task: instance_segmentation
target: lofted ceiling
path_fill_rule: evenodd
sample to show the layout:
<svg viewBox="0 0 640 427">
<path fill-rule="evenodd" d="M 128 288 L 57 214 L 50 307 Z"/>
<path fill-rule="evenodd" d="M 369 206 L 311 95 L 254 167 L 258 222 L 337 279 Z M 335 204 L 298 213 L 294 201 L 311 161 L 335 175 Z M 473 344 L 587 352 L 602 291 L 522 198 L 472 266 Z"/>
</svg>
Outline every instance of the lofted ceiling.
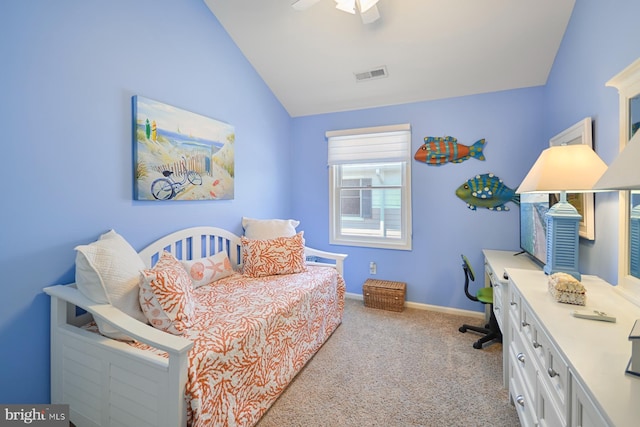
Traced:
<svg viewBox="0 0 640 427">
<path fill-rule="evenodd" d="M 380 19 L 370 24 L 363 24 L 358 14 L 352 15 L 336 9 L 335 0 L 320 0 L 304 11 L 296 11 L 290 6 L 296 0 L 203 0 L 262 78 L 292 117 L 409 103 L 542 85 L 546 82 L 576 0 L 379 0 L 377 4 Z M 387 77 L 357 80 L 356 75 L 368 77 L 366 72 L 385 68 Z"/>
</svg>

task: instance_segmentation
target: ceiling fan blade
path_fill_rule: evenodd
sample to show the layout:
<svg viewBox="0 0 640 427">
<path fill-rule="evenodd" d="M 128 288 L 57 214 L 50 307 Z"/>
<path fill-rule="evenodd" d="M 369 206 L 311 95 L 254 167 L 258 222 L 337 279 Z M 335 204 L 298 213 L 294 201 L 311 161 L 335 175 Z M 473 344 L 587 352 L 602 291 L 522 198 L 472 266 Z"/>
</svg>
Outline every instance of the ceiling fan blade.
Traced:
<svg viewBox="0 0 640 427">
<path fill-rule="evenodd" d="M 380 15 L 378 9 L 376 5 L 374 5 L 364 12 L 361 12 L 361 17 L 363 24 L 369 24 L 374 22 L 380 18 Z"/>
<path fill-rule="evenodd" d="M 379 0 L 358 0 L 358 6 L 361 12 L 365 12 L 376 5 L 378 1 Z"/>
<path fill-rule="evenodd" d="M 353 14 L 355 14 L 356 8 L 360 10 L 361 19 L 364 24 L 368 24 L 374 22 L 380 18 L 380 15 L 376 4 L 379 0 L 335 0 L 337 9 Z M 321 0 L 296 0 L 290 5 L 294 10 L 301 11 L 308 9 L 320 1 Z"/>
<path fill-rule="evenodd" d="M 305 10 L 309 8 L 321 0 L 297 0 L 292 3 L 292 8 L 299 11 Z"/>
<path fill-rule="evenodd" d="M 337 4 L 336 7 L 337 9 L 351 14 L 355 14 L 356 6 L 356 0 L 335 0 Z"/>
</svg>

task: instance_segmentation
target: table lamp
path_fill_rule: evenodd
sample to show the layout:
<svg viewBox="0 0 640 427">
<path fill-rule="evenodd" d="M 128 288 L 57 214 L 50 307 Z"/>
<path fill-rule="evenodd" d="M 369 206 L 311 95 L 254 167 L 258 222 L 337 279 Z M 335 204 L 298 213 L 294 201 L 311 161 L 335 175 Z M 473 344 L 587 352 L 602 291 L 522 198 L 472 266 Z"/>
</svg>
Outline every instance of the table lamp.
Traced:
<svg viewBox="0 0 640 427">
<path fill-rule="evenodd" d="M 640 158 L 640 130 L 636 132 L 599 180 L 595 183 L 594 190 L 635 190 L 640 189 L 640 168 L 637 163 Z"/>
<path fill-rule="evenodd" d="M 565 272 L 580 280 L 581 276 L 578 269 L 579 251 L 579 224 L 581 216 L 573 205 L 566 201 L 566 193 L 592 192 L 594 185 L 608 168 L 591 147 L 583 144 L 553 146 L 543 151 L 516 191 L 518 193 L 560 193 L 560 201 L 551 207 L 545 214 L 546 232 L 546 244 L 547 248 L 546 261 L 543 271 L 547 274 L 552 274 L 558 272 Z"/>
</svg>

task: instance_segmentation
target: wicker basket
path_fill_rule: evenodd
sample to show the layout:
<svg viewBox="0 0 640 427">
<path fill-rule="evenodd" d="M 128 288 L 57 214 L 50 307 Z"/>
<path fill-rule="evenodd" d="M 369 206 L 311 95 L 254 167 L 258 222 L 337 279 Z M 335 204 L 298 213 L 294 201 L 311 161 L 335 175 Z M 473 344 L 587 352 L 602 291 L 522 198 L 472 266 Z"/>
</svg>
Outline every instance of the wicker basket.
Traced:
<svg viewBox="0 0 640 427">
<path fill-rule="evenodd" d="M 406 283 L 402 282 L 367 279 L 363 286 L 363 294 L 365 307 L 401 312 L 404 308 L 406 289 Z"/>
</svg>

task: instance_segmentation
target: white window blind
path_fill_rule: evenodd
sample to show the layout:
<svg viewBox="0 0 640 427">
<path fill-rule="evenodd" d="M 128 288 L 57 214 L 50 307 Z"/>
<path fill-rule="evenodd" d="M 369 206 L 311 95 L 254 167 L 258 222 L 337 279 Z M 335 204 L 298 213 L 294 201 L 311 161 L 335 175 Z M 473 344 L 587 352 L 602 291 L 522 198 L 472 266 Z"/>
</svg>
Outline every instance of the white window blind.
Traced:
<svg viewBox="0 0 640 427">
<path fill-rule="evenodd" d="M 345 131 L 331 131 L 326 133 L 329 145 L 328 150 L 328 165 L 399 161 L 406 162 L 410 161 L 410 147 L 411 141 L 410 124 L 357 129 Z"/>
</svg>

